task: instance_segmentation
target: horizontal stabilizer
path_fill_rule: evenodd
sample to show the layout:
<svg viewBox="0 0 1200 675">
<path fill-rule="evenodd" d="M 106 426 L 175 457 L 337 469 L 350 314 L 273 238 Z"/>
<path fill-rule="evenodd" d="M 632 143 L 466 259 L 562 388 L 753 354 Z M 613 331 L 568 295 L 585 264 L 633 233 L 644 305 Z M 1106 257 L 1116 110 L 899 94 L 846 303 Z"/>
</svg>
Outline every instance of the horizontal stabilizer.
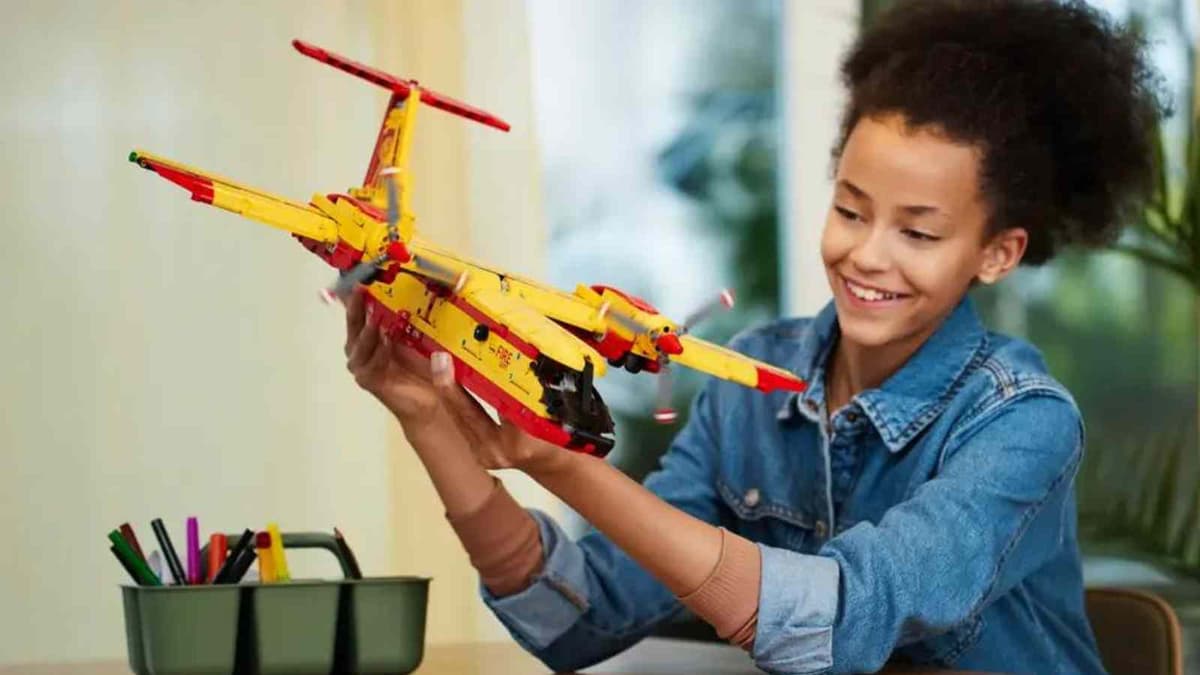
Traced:
<svg viewBox="0 0 1200 675">
<path fill-rule="evenodd" d="M 292 44 L 301 53 L 391 91 L 401 100 L 406 99 L 415 87 L 420 93 L 420 101 L 435 108 L 457 115 L 506 132 L 511 128 L 507 122 L 483 110 L 420 86 L 414 80 L 404 80 L 377 69 L 297 39 Z"/>
</svg>

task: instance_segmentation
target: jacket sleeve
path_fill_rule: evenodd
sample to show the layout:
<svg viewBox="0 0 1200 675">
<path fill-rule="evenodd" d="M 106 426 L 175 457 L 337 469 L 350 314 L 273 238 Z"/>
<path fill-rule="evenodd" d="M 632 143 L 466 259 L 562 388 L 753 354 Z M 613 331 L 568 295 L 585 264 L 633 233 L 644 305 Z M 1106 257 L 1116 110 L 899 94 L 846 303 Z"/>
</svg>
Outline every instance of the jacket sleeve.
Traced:
<svg viewBox="0 0 1200 675">
<path fill-rule="evenodd" d="M 763 546 L 762 584 L 754 658 L 759 667 L 774 673 L 873 672 L 883 666 L 895 648 L 949 630 L 968 621 L 1056 554 L 1061 547 L 1073 479 L 1082 455 L 1082 425 L 1074 404 L 1059 396 L 1037 393 L 1007 403 L 971 422 L 946 443 L 937 475 L 915 489 L 909 499 L 890 508 L 876 524 L 861 522 L 826 543 L 816 556 Z"/>
<path fill-rule="evenodd" d="M 677 598 L 606 537 L 593 529 L 574 543 L 552 519 L 539 511 L 531 511 L 539 527 L 544 553 L 543 571 L 527 589 L 498 599 L 481 586 L 483 600 L 521 645 L 556 671 L 584 668 L 626 649 L 683 609 Z M 715 401 L 716 381 L 711 381 L 695 399 L 689 420 L 662 458 L 660 468 L 645 479 L 645 486 L 670 504 L 706 522 L 717 524 L 719 499 L 715 491 L 715 460 L 718 419 Z"/>
</svg>

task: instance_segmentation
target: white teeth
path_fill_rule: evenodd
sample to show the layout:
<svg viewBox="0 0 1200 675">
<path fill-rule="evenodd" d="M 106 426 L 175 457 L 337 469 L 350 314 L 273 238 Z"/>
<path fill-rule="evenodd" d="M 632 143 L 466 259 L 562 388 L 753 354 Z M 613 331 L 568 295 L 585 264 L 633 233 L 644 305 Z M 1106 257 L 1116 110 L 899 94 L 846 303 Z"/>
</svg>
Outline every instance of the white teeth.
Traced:
<svg viewBox="0 0 1200 675">
<path fill-rule="evenodd" d="M 847 288 L 858 298 L 868 302 L 894 299 L 898 296 L 893 293 L 884 292 L 858 286 L 847 280 L 846 283 Z"/>
</svg>

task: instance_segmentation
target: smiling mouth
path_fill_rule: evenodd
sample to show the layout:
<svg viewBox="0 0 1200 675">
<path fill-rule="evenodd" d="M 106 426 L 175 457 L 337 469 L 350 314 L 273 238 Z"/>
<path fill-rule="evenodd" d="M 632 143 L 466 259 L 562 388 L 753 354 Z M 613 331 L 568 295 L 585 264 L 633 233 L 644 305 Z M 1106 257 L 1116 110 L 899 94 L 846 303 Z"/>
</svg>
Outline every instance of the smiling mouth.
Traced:
<svg viewBox="0 0 1200 675">
<path fill-rule="evenodd" d="M 846 277 L 839 275 L 846 290 L 853 298 L 863 303 L 872 304 L 882 304 L 909 298 L 909 294 L 887 291 L 855 282 Z"/>
</svg>

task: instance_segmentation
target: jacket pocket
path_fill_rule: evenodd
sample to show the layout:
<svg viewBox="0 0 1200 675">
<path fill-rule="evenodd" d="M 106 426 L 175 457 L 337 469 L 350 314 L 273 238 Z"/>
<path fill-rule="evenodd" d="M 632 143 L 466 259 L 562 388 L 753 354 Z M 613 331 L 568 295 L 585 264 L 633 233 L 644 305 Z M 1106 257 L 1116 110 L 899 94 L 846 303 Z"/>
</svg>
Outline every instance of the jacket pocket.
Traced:
<svg viewBox="0 0 1200 675">
<path fill-rule="evenodd" d="M 717 479 L 717 490 L 728 511 L 723 515 L 721 525 L 734 532 L 755 542 L 801 552 L 813 541 L 813 518 L 789 505 L 771 493 L 768 487 L 740 487 L 722 478 Z"/>
</svg>

